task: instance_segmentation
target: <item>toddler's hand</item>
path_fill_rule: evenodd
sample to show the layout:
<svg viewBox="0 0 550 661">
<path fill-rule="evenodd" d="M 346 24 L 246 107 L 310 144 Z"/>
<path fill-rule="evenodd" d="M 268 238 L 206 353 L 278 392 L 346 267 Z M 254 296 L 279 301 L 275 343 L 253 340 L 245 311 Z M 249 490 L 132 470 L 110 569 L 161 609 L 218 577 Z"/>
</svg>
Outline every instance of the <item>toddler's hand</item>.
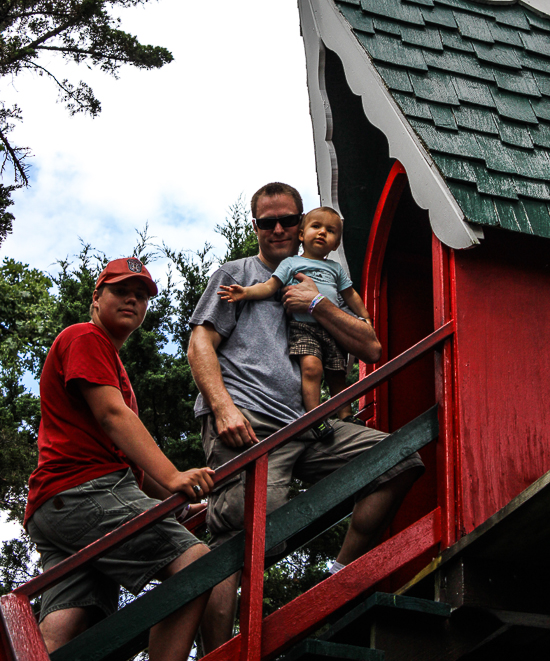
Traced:
<svg viewBox="0 0 550 661">
<path fill-rule="evenodd" d="M 220 285 L 220 289 L 217 293 L 222 299 L 227 301 L 231 303 L 234 303 L 244 299 L 245 297 L 245 288 L 239 285 L 236 284 L 228 286 Z"/>
</svg>

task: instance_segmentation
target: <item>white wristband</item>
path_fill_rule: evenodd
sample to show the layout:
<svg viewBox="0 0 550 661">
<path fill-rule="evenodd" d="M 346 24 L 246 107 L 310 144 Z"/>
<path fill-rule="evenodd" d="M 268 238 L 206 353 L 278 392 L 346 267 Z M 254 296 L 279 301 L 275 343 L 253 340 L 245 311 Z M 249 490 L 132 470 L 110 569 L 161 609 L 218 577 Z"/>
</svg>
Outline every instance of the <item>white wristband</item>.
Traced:
<svg viewBox="0 0 550 661">
<path fill-rule="evenodd" d="M 174 513 L 177 521 L 181 524 L 186 520 L 189 514 L 190 507 L 190 503 L 185 503 L 180 509 L 175 511 Z"/>
<path fill-rule="evenodd" d="M 311 315 L 312 314 L 314 309 L 319 302 L 325 298 L 325 296 L 319 293 L 313 299 L 310 304 L 308 309 L 308 313 Z"/>
</svg>

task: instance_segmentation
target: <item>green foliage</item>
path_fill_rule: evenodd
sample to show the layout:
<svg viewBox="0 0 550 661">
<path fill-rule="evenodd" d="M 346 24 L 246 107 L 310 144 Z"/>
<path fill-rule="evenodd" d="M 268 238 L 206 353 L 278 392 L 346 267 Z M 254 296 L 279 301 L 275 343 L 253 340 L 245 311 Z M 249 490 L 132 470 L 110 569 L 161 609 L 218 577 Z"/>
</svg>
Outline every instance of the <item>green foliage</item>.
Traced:
<svg viewBox="0 0 550 661">
<path fill-rule="evenodd" d="M 101 111 L 101 105 L 90 86 L 82 80 L 76 84 L 57 77 L 52 67 L 56 55 L 67 61 L 83 64 L 89 69 L 96 67 L 116 78 L 122 65 L 127 64 L 143 69 L 160 68 L 174 59 L 166 48 L 141 44 L 136 37 L 120 29 L 121 20 L 117 15 L 120 9 L 145 4 L 150 0 L 13 0 L 0 3 L 0 75 L 12 78 L 28 70 L 49 77 L 58 88 L 60 100 L 65 104 L 70 114 L 87 113 L 94 117 Z M 28 184 L 26 159 L 30 149 L 12 145 L 8 136 L 16 121 L 23 119 L 19 106 L 7 107 L 0 99 L 0 150 L 3 158 L 0 175 L 8 165 L 13 169 L 15 186 L 0 186 L 0 244 L 10 231 L 13 216 L 4 209 L 11 203 L 10 195 L 14 187 Z"/>
<path fill-rule="evenodd" d="M 28 477 L 36 462 L 36 438 L 40 416 L 39 399 L 20 384 L 25 374 L 34 372 L 41 366 L 52 340 L 55 336 L 52 323 L 53 299 L 49 292 L 52 285 L 51 279 L 40 271 L 6 258 L 0 267 L 0 448 L 2 459 L 0 470 L 0 510 L 7 511 L 11 518 L 21 519 L 25 504 L 26 484 Z"/>
<path fill-rule="evenodd" d="M 258 253 L 258 244 L 257 237 L 253 229 L 249 214 L 248 208 L 241 194 L 235 204 L 229 207 L 231 222 L 226 222 L 222 225 L 217 225 L 215 231 L 224 237 L 227 242 L 227 251 L 224 257 L 221 261 L 223 263 L 254 255 Z"/>
<path fill-rule="evenodd" d="M 175 251 L 163 244 L 162 251 L 164 256 L 170 259 L 179 277 L 178 287 L 174 291 L 176 307 L 170 330 L 172 334 L 180 355 L 186 355 L 191 330 L 189 323 L 192 313 L 206 287 L 212 267 L 215 259 L 209 255 L 213 247 L 207 242 L 203 249 L 197 252 L 189 251 Z M 171 283 L 172 277 L 172 270 L 169 274 Z"/>
<path fill-rule="evenodd" d="M 0 574 L 2 577 L 2 583 L 0 583 L 0 595 L 9 593 L 23 583 L 27 582 L 37 574 L 37 569 L 33 557 L 35 551 L 34 546 L 26 535 L 21 539 L 17 539 L 2 543 L 0 558 Z"/>
<path fill-rule="evenodd" d="M 26 502 L 27 484 L 29 476 L 37 463 L 38 454 L 35 442 L 31 442 L 27 434 L 4 428 L 0 430 L 0 455 L 2 459 L 0 466 L 0 493 L 1 509 L 8 513 L 8 519 L 21 521 L 23 516 Z M 39 407 L 35 413 L 39 414 Z M 38 420 L 38 414 L 35 419 Z"/>
<path fill-rule="evenodd" d="M 52 334 L 52 322 L 51 322 L 53 299 L 48 290 L 52 285 L 51 279 L 36 269 L 32 269 L 11 259 L 5 258 L 0 267 L 0 358 L 3 368 L 3 373 L 7 370 L 20 376 L 25 369 L 33 370 L 49 347 Z"/>
<path fill-rule="evenodd" d="M 5 186 L 0 183 L 0 246 L 6 237 L 12 230 L 12 226 L 14 218 L 13 214 L 6 209 L 13 204 L 13 200 L 11 198 L 11 193 L 15 190 L 16 186 Z"/>
<path fill-rule="evenodd" d="M 79 255 L 77 264 L 73 267 L 72 263 L 65 259 L 59 260 L 58 264 L 60 271 L 56 276 L 52 276 L 52 280 L 57 287 L 58 293 L 56 297 L 52 320 L 55 326 L 55 336 L 63 329 L 71 325 L 90 320 L 89 309 L 96 280 L 108 261 L 105 256 L 94 252 L 90 245 L 84 244 Z"/>
</svg>

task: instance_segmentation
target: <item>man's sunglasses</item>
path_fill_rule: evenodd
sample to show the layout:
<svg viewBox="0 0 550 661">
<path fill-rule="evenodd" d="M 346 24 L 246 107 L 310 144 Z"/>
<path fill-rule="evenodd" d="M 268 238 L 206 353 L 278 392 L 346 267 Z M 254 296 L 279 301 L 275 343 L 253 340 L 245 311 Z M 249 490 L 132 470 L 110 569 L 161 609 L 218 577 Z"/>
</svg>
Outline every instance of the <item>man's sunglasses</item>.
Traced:
<svg viewBox="0 0 550 661">
<path fill-rule="evenodd" d="M 294 227 L 299 224 L 302 218 L 302 214 L 295 214 L 276 218 L 260 218 L 254 219 L 254 220 L 259 230 L 274 230 L 278 222 L 284 228 Z"/>
</svg>

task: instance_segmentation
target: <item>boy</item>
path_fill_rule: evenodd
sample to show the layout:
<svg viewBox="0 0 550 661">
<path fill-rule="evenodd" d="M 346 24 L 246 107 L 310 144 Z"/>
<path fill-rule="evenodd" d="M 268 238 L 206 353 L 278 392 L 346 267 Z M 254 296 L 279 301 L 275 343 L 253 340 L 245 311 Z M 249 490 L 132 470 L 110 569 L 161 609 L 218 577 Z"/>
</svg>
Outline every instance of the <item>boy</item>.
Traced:
<svg viewBox="0 0 550 661">
<path fill-rule="evenodd" d="M 25 525 L 41 556 L 42 567 L 46 570 L 175 492 L 184 491 L 191 500 L 209 492 L 213 485 L 211 468 L 203 468 L 180 472 L 161 451 L 139 419 L 135 396 L 118 352 L 126 340 L 143 322 L 150 297 L 157 294 L 157 288 L 148 271 L 137 258 L 112 260 L 99 276 L 93 296 L 90 322 L 77 324 L 66 329 L 57 337 L 46 359 L 40 382 L 42 417 L 38 436 L 39 462 L 30 479 Z M 40 627 L 49 653 L 62 646 L 94 623 L 117 610 L 119 583 L 136 595 L 151 579 L 164 580 L 206 553 L 207 549 L 172 516 L 160 522 L 44 593 L 41 604 Z M 149 652 L 151 661 L 183 661 L 187 658 L 208 597 L 206 593 L 153 627 L 150 634 Z"/>
<path fill-rule="evenodd" d="M 332 397 L 345 388 L 346 357 L 333 338 L 312 317 L 313 309 L 325 296 L 337 306 L 339 293 L 349 308 L 359 317 L 370 323 L 370 317 L 360 297 L 353 288 L 352 283 L 338 262 L 325 258 L 340 245 L 343 226 L 342 220 L 333 208 L 321 207 L 308 212 L 303 219 L 299 234 L 299 238 L 303 245 L 303 255 L 285 258 L 266 282 L 244 287 L 239 285 L 221 286 L 218 295 L 229 302 L 237 302 L 243 300 L 261 300 L 273 296 L 281 287 L 296 283 L 294 276 L 299 272 L 312 278 L 319 289 L 319 294 L 313 299 L 307 314 L 294 315 L 290 325 L 289 354 L 299 358 L 302 380 L 302 395 L 305 408 L 308 412 L 320 404 L 321 384 L 324 367 Z M 329 422 L 325 421 L 312 431 L 320 438 L 333 433 Z M 338 414 L 343 421 L 362 423 L 352 415 L 351 406 L 345 406 Z"/>
</svg>

